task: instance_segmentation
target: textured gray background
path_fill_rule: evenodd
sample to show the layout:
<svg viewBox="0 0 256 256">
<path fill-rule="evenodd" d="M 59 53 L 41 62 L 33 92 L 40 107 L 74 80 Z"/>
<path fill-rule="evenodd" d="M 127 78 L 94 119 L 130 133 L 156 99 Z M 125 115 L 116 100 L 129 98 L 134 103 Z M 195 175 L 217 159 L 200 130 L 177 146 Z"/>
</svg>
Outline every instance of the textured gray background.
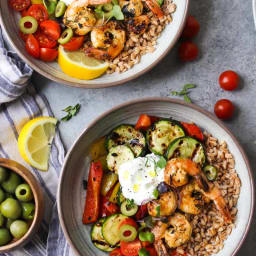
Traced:
<svg viewBox="0 0 256 256">
<path fill-rule="evenodd" d="M 60 128 L 65 145 L 67 149 L 71 146 L 75 139 L 86 126 L 90 122 L 100 114 L 114 106 L 132 99 L 141 98 L 148 96 L 170 96 L 170 91 L 178 89 L 187 83 L 194 83 L 199 87 L 191 92 L 193 102 L 212 112 L 216 100 L 223 98 L 231 99 L 235 103 L 237 110 L 234 119 L 225 123 L 233 132 L 244 147 L 250 159 L 254 171 L 256 167 L 256 135 L 255 131 L 256 121 L 256 89 L 255 85 L 256 69 L 256 49 L 255 44 L 256 36 L 253 21 L 251 1 L 231 0 L 191 0 L 190 13 L 198 19 L 201 25 L 200 35 L 195 39 L 200 49 L 200 57 L 196 62 L 184 64 L 177 59 L 177 46 L 171 51 L 157 67 L 141 77 L 122 86 L 104 89 L 81 89 L 69 88 L 50 81 L 37 74 L 33 76 L 34 83 L 39 91 L 43 92 L 47 97 L 55 114 L 60 119 L 63 115 L 62 109 L 69 105 L 80 103 L 82 107 L 79 115 L 66 123 L 61 123 Z M 218 87 L 218 75 L 226 69 L 232 69 L 238 72 L 243 80 L 239 89 L 234 92 L 225 92 Z M 238 255 L 246 255 L 251 256 L 256 255 L 256 221 L 254 220 L 247 238 Z"/>
</svg>

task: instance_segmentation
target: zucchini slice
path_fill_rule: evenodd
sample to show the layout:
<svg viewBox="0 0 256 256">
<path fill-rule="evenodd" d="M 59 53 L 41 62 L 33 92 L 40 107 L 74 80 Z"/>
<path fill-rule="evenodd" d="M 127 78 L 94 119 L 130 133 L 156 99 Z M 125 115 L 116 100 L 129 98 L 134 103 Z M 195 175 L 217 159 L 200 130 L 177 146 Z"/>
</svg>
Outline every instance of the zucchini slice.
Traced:
<svg viewBox="0 0 256 256">
<path fill-rule="evenodd" d="M 107 242 L 108 243 L 113 246 L 118 246 L 120 241 L 119 230 L 120 223 L 124 220 L 128 218 L 128 217 L 122 214 L 115 214 L 106 218 L 105 222 L 103 224 L 102 230 L 102 234 L 104 238 Z"/>
<path fill-rule="evenodd" d="M 185 136 L 185 133 L 183 129 L 179 124 L 179 123 L 175 121 L 165 120 L 161 120 L 156 122 L 155 122 L 152 127 L 147 130 L 147 140 L 148 146 L 151 152 L 152 152 L 159 155 L 164 155 L 170 143 L 177 138 Z"/>
<path fill-rule="evenodd" d="M 193 138 L 188 136 L 183 136 L 185 137 L 178 138 L 170 144 L 166 153 L 166 157 L 168 160 L 172 158 L 179 157 L 184 158 L 188 158 L 194 161 L 194 162 L 203 166 L 206 160 L 204 148 L 201 142 Z"/>
<path fill-rule="evenodd" d="M 110 131 L 112 132 L 108 135 L 106 145 L 108 150 L 109 150 L 114 146 L 121 145 L 125 145 L 129 146 L 132 150 L 136 158 L 137 157 L 142 155 L 145 153 L 146 145 L 146 140 L 144 134 L 139 131 L 135 130 L 135 128 L 131 125 L 121 125 Z"/>
<path fill-rule="evenodd" d="M 101 218 L 98 222 L 93 225 L 91 232 L 91 239 L 95 247 L 96 247 L 101 250 L 106 252 L 110 252 L 114 250 L 116 247 L 107 243 L 102 234 L 102 227 L 105 220 L 105 218 Z"/>
<path fill-rule="evenodd" d="M 109 152 L 107 156 L 107 163 L 108 169 L 118 174 L 118 170 L 121 164 L 122 164 L 130 160 L 132 160 L 134 159 L 134 155 L 132 151 L 129 147 L 124 145 L 119 145 L 121 146 L 117 146 L 110 148 Z"/>
</svg>

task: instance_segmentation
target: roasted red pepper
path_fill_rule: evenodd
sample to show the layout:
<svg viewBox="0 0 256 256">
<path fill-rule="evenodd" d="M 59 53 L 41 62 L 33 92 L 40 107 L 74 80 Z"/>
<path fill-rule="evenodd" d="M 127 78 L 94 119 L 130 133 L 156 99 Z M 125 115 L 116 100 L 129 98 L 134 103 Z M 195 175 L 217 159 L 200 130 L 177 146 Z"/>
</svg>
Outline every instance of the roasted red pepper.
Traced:
<svg viewBox="0 0 256 256">
<path fill-rule="evenodd" d="M 200 128 L 196 125 L 192 123 L 188 123 L 182 122 L 181 123 L 184 128 L 186 132 L 189 136 L 194 137 L 199 140 L 202 141 L 204 140 L 204 136 Z"/>
<path fill-rule="evenodd" d="M 101 215 L 100 213 L 101 217 L 103 217 L 110 216 L 110 215 L 120 212 L 120 210 L 117 204 L 110 202 L 106 197 L 102 197 L 101 200 Z"/>
<path fill-rule="evenodd" d="M 142 219 L 148 214 L 147 205 L 146 203 L 145 205 L 141 205 L 135 216 L 135 219 L 138 220 Z"/>
<path fill-rule="evenodd" d="M 93 162 L 92 161 L 88 179 L 87 192 L 84 210 L 83 217 L 83 223 L 86 224 L 93 223 L 97 221 L 99 216 L 100 210 L 100 195 L 101 183 L 103 175 L 103 171 L 102 166 L 100 161 L 96 162 Z"/>
</svg>

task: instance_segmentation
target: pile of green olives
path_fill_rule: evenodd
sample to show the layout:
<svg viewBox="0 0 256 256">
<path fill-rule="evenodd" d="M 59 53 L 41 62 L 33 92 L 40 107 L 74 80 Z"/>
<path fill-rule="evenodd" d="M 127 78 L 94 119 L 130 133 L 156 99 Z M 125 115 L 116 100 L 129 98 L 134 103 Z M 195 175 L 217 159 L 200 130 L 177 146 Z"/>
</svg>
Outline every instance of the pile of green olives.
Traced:
<svg viewBox="0 0 256 256">
<path fill-rule="evenodd" d="M 9 243 L 9 242 L 18 240 L 26 234 L 31 224 L 34 217 L 35 211 L 35 206 L 33 194 L 31 189 L 29 185 L 16 173 L 12 171 L 0 166 L 0 247 Z"/>
</svg>

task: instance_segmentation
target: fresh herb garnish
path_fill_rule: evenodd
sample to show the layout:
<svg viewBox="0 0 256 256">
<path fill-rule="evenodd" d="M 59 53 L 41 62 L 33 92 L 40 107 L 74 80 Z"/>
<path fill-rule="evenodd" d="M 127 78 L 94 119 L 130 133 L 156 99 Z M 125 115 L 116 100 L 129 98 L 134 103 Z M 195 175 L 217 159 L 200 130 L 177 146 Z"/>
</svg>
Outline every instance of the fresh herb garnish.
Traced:
<svg viewBox="0 0 256 256">
<path fill-rule="evenodd" d="M 61 121 L 66 121 L 70 120 L 73 116 L 77 115 L 77 114 L 79 111 L 81 107 L 81 105 L 80 104 L 76 104 L 73 108 L 73 106 L 69 106 L 66 108 L 61 111 L 63 111 L 67 113 L 67 115 L 62 118 Z"/>
<path fill-rule="evenodd" d="M 191 103 L 192 102 L 189 96 L 188 95 L 190 91 L 188 90 L 191 89 L 196 88 L 196 85 L 192 84 L 188 84 L 184 85 L 182 90 L 180 91 L 173 91 L 171 92 L 172 96 L 182 96 L 184 97 L 184 101 L 189 102 L 187 103 Z"/>
<path fill-rule="evenodd" d="M 115 4 L 112 9 L 112 10 L 108 12 L 104 12 L 102 9 L 102 5 L 99 5 L 98 8 L 95 9 L 95 11 L 100 17 L 104 19 L 106 18 L 107 19 L 106 23 L 107 22 L 112 18 L 115 18 L 117 20 L 124 20 L 124 16 L 122 12 L 121 7 L 117 4 Z"/>
<path fill-rule="evenodd" d="M 165 167 L 167 163 L 166 159 L 165 159 L 162 155 L 156 165 L 158 168 L 165 168 Z"/>
<path fill-rule="evenodd" d="M 126 205 L 127 208 L 130 209 L 134 207 L 135 205 L 134 200 L 133 199 L 129 200 L 131 199 L 126 199 L 127 204 Z"/>
<path fill-rule="evenodd" d="M 156 189 L 154 189 L 153 194 L 154 198 L 157 199 L 159 195 L 159 191 Z"/>
<path fill-rule="evenodd" d="M 83 187 L 85 191 L 87 188 L 88 183 L 87 180 L 83 180 L 82 183 L 83 181 Z"/>
<path fill-rule="evenodd" d="M 153 221 L 152 216 L 148 216 L 144 218 L 144 221 L 147 227 L 149 228 L 153 228 L 154 226 L 154 225 Z"/>
<path fill-rule="evenodd" d="M 145 248 L 141 248 L 138 253 L 139 256 L 150 256 L 150 252 Z"/>
<path fill-rule="evenodd" d="M 160 206 L 159 204 L 156 208 L 157 214 L 157 215 L 155 216 L 160 217 Z"/>
</svg>

